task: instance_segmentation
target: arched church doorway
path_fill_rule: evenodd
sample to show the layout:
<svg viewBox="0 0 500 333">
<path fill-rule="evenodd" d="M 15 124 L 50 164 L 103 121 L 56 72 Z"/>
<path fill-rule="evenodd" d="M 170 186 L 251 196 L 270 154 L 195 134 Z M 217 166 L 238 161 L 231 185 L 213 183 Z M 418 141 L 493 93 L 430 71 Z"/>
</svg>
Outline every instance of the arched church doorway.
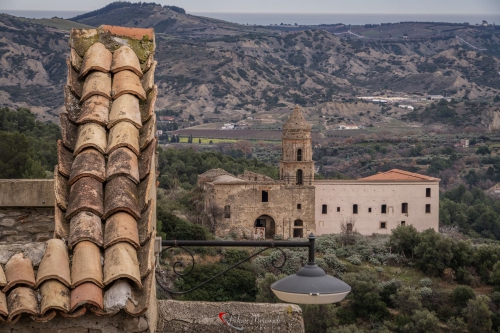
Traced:
<svg viewBox="0 0 500 333">
<path fill-rule="evenodd" d="M 267 215 L 261 215 L 255 220 L 254 227 L 264 227 L 265 229 L 265 237 L 266 239 L 271 238 L 273 238 L 275 234 L 275 222 L 273 218 Z"/>
</svg>

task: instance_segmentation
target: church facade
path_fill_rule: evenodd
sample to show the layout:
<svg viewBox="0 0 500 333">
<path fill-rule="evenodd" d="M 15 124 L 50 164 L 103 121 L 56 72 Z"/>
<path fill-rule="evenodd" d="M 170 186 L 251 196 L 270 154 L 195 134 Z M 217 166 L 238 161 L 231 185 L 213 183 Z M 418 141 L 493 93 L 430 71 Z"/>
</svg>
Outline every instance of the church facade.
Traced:
<svg viewBox="0 0 500 333">
<path fill-rule="evenodd" d="M 199 176 L 198 185 L 205 190 L 205 207 L 206 213 L 218 211 L 216 233 L 219 236 L 231 235 L 236 238 L 253 239 L 271 239 L 306 238 L 311 231 L 317 235 L 347 231 L 355 231 L 365 235 L 376 233 L 386 234 L 399 225 L 412 225 L 420 231 L 430 228 L 438 230 L 439 218 L 439 179 L 400 170 L 393 170 L 357 180 L 314 180 L 314 163 L 312 156 L 311 126 L 304 118 L 300 109 L 296 106 L 287 122 L 283 125 L 282 152 L 279 168 L 279 180 L 275 180 L 263 175 L 247 171 L 241 175 L 235 176 L 221 169 L 212 169 Z"/>
</svg>

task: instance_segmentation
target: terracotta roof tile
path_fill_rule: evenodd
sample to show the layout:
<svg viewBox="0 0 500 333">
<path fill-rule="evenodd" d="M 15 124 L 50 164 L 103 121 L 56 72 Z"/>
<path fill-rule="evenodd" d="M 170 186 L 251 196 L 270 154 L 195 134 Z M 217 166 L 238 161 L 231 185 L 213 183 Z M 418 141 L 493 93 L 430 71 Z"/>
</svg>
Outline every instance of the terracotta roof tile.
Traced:
<svg viewBox="0 0 500 333">
<path fill-rule="evenodd" d="M 152 189 L 156 186 L 155 182 L 155 178 L 154 175 L 150 173 L 150 175 L 141 182 L 138 187 L 139 201 L 139 207 L 141 212 L 145 211 L 148 207 L 150 203 L 150 202 L 153 198 L 152 193 L 153 193 Z"/>
<path fill-rule="evenodd" d="M 9 311 L 9 315 L 8 317 L 10 321 L 17 321 L 18 318 L 14 319 L 17 316 L 21 315 L 25 313 L 36 315 L 40 312 L 38 303 L 36 295 L 34 290 L 26 287 L 17 287 L 8 294 L 7 298 L 7 302 Z"/>
<path fill-rule="evenodd" d="M 68 118 L 68 114 L 66 113 L 60 113 L 60 123 L 61 127 L 62 141 L 65 146 L 72 151 L 74 150 L 77 139 L 77 136 L 78 126 L 70 121 Z"/>
<path fill-rule="evenodd" d="M 18 285 L 26 285 L 31 287 L 35 287 L 35 277 L 32 265 L 32 261 L 28 258 L 24 257 L 23 253 L 17 253 L 11 257 L 5 266 L 5 273 L 8 284 L 1 290 L 5 293 L 14 287 Z"/>
<path fill-rule="evenodd" d="M 87 50 L 98 37 L 98 33 L 97 29 L 72 29 L 70 35 L 69 44 L 71 48 L 75 49 L 79 56 L 83 57 Z"/>
<path fill-rule="evenodd" d="M 135 72 L 140 78 L 144 74 L 142 73 L 140 63 L 138 58 L 134 51 L 130 47 L 123 45 L 115 51 L 113 55 L 111 68 L 111 72 L 115 73 L 124 70 L 129 70 Z"/>
<path fill-rule="evenodd" d="M 386 172 L 380 173 L 367 177 L 358 180 L 383 181 L 439 181 L 439 179 L 432 177 L 426 176 L 421 174 L 413 173 L 397 169 L 393 169 Z"/>
<path fill-rule="evenodd" d="M 62 210 L 66 210 L 67 209 L 69 188 L 67 184 L 67 179 L 63 176 L 61 174 L 58 170 L 58 166 L 56 164 L 54 172 L 54 185 L 56 205 L 58 205 Z"/>
<path fill-rule="evenodd" d="M 55 205 L 55 209 L 54 216 L 55 224 L 54 237 L 61 239 L 68 239 L 69 235 L 69 225 L 68 221 L 64 218 L 64 213 L 61 209 L 56 203 Z"/>
<path fill-rule="evenodd" d="M 119 212 L 112 215 L 106 220 L 104 238 L 104 247 L 105 249 L 119 242 L 127 242 L 131 244 L 135 249 L 140 248 L 138 231 L 137 222 L 135 218 L 129 214 L 124 212 Z"/>
<path fill-rule="evenodd" d="M 69 265 L 69 257 L 66 245 L 61 239 L 50 239 L 47 243 L 47 247 L 44 255 L 38 269 L 35 288 L 38 288 L 43 281 L 52 280 L 57 280 L 67 286 L 71 286 L 70 270 Z"/>
<path fill-rule="evenodd" d="M 125 308 L 127 303 L 128 299 L 132 297 L 132 288 L 128 280 L 124 279 L 121 279 L 112 284 L 104 294 L 104 306 L 106 313 L 115 313 Z"/>
<path fill-rule="evenodd" d="M 62 139 L 57 141 L 58 163 L 58 172 L 62 174 L 64 176 L 68 178 L 71 172 L 71 166 L 74 160 L 74 158 L 72 152 L 65 147 L 62 143 Z"/>
<path fill-rule="evenodd" d="M 105 250 L 104 265 L 104 284 L 108 285 L 116 280 L 124 278 L 128 279 L 135 283 L 139 288 L 142 287 L 140 276 L 139 264 L 136 250 L 133 246 L 126 242 L 121 242 L 116 244 L 115 244 Z"/>
<path fill-rule="evenodd" d="M 89 211 L 101 217 L 103 213 L 103 184 L 91 177 L 85 177 L 80 179 L 72 185 L 69 197 L 69 202 L 65 217 L 69 219 L 81 211 Z"/>
<path fill-rule="evenodd" d="M 74 48 L 70 48 L 70 62 L 74 69 L 78 72 L 80 72 L 83 60 L 83 58 L 79 55 L 78 54 Z"/>
<path fill-rule="evenodd" d="M 90 282 L 81 284 L 71 291 L 71 298 L 70 303 L 71 311 L 74 311 L 78 308 L 82 306 L 90 305 L 102 310 L 103 308 L 103 293 L 101 288 Z"/>
<path fill-rule="evenodd" d="M 81 102 L 82 102 L 95 95 L 99 95 L 111 99 L 111 76 L 109 73 L 105 73 L 96 71 L 92 71 L 86 78 L 83 86 L 81 98 Z"/>
<path fill-rule="evenodd" d="M 41 299 L 40 306 L 41 314 L 44 315 L 47 311 L 55 309 L 66 313 L 70 311 L 70 292 L 69 288 L 60 282 L 56 280 L 51 280 L 43 283 L 40 288 Z"/>
<path fill-rule="evenodd" d="M 113 56 L 111 52 L 101 43 L 97 42 L 97 43 L 92 44 L 84 55 L 80 73 L 80 77 L 84 77 L 88 72 L 93 71 L 100 71 L 106 73 L 110 71 Z"/>
<path fill-rule="evenodd" d="M 100 28 L 114 35 L 120 36 L 124 36 L 129 37 L 140 40 L 145 36 L 151 41 L 154 37 L 154 29 L 150 28 L 133 28 L 117 26 L 105 25 L 101 25 Z"/>
<path fill-rule="evenodd" d="M 154 278 L 155 274 L 150 274 L 142 280 L 142 289 L 136 286 L 133 286 L 132 291 L 132 296 L 127 302 L 125 310 L 128 314 L 134 316 L 138 316 L 143 314 L 147 311 L 150 306 L 152 302 L 155 302 L 156 294 L 155 289 Z"/>
<path fill-rule="evenodd" d="M 73 260 L 71 270 L 71 277 L 72 287 L 74 288 L 85 282 L 90 282 L 103 289 L 103 275 L 101 263 L 101 253 L 99 247 L 92 242 L 82 241 L 76 245 L 73 251 Z"/>
<path fill-rule="evenodd" d="M 108 98 L 98 95 L 94 95 L 85 100 L 81 108 L 81 112 L 77 122 L 79 124 L 90 122 L 96 123 L 105 127 L 108 123 L 109 111 L 110 102 Z"/>
<path fill-rule="evenodd" d="M 8 311 L 7 300 L 6 295 L 2 292 L 0 290 L 0 320 L 2 316 L 5 317 L 9 316 L 8 315 Z"/>
<path fill-rule="evenodd" d="M 145 101 L 141 101 L 140 100 L 139 105 L 141 116 L 141 122 L 144 123 L 148 121 L 154 113 L 154 107 L 156 100 L 158 91 L 156 85 L 154 85 L 152 90 L 151 91 L 147 93 L 147 98 Z"/>
<path fill-rule="evenodd" d="M 154 85 L 154 76 L 157 63 L 158 62 L 154 61 L 151 66 L 149 70 L 145 73 L 141 79 L 141 83 L 143 88 L 146 93 L 150 92 L 153 89 Z"/>
<path fill-rule="evenodd" d="M 141 218 L 138 222 L 138 226 L 139 240 L 140 244 L 143 245 L 150 239 L 153 231 L 156 224 L 154 220 L 155 216 L 155 209 L 154 211 L 155 203 L 155 198 L 151 199 L 151 204 L 148 205 L 146 210 L 141 214 Z"/>
<path fill-rule="evenodd" d="M 81 112 L 81 108 L 79 100 L 79 97 L 78 97 L 73 93 L 68 85 L 64 86 L 65 109 L 68 115 L 69 120 L 73 122 L 73 123 L 77 123 L 78 117 L 80 116 Z"/>
<path fill-rule="evenodd" d="M 136 219 L 141 218 L 138 201 L 138 192 L 137 185 L 132 182 L 128 177 L 118 176 L 113 178 L 108 182 L 106 184 L 105 189 L 104 212 L 103 218 L 106 218 L 117 212 L 122 211 L 129 213 Z"/>
<path fill-rule="evenodd" d="M 123 70 L 116 73 L 113 77 L 112 89 L 111 93 L 114 99 L 115 99 L 124 94 L 131 94 L 135 95 L 142 100 L 146 100 L 146 92 L 141 84 L 141 80 L 138 75 L 131 71 L 127 70 Z"/>
<path fill-rule="evenodd" d="M 75 145 L 74 155 L 78 154 L 84 149 L 89 147 L 93 147 L 99 151 L 103 154 L 105 153 L 106 145 L 107 141 L 106 136 L 107 135 L 106 130 L 103 126 L 93 123 L 86 123 L 78 127 L 78 137 L 77 141 Z"/>
<path fill-rule="evenodd" d="M 84 177 L 90 177 L 94 178 L 100 182 L 104 182 L 106 177 L 105 163 L 105 159 L 102 153 L 95 149 L 91 148 L 87 148 L 79 153 L 75 158 L 72 167 L 71 173 L 68 181 L 68 185 L 71 185 L 81 178 Z"/>
<path fill-rule="evenodd" d="M 109 140 L 107 150 L 106 150 L 108 154 L 121 147 L 126 147 L 132 150 L 136 155 L 140 155 L 139 136 L 139 130 L 135 126 L 128 122 L 120 122 L 111 128 L 109 135 Z"/>
<path fill-rule="evenodd" d="M 78 78 L 78 72 L 72 67 L 69 59 L 66 60 L 66 61 L 68 69 L 67 76 L 67 85 L 70 88 L 71 92 L 75 94 L 76 96 L 81 97 L 82 95 L 83 88 L 84 82 Z"/>
<path fill-rule="evenodd" d="M 51 320 L 57 316 L 57 312 L 54 310 L 49 310 L 51 311 L 47 311 L 44 315 L 34 315 L 30 316 L 32 320 L 36 321 L 37 322 L 46 322 Z"/>
<path fill-rule="evenodd" d="M 123 176 L 127 177 L 131 180 L 136 184 L 140 183 L 139 182 L 139 174 L 138 159 L 136 154 L 132 151 L 126 147 L 122 147 L 115 150 L 110 154 L 109 154 L 106 172 L 106 178 L 108 181 L 113 178 L 117 176 Z"/>
<path fill-rule="evenodd" d="M 138 159 L 139 167 L 139 178 L 142 180 L 146 178 L 149 174 L 151 170 L 151 168 L 155 169 L 155 165 L 151 165 L 154 164 L 157 145 L 157 142 L 155 138 L 152 143 L 146 147 L 146 149 L 142 151 Z"/>
<path fill-rule="evenodd" d="M 143 73 L 147 72 L 150 68 L 154 61 L 154 54 L 152 53 L 150 53 L 146 60 L 141 63 L 141 69 L 142 73 Z"/>
<path fill-rule="evenodd" d="M 103 241 L 102 222 L 100 217 L 91 212 L 86 211 L 82 211 L 71 218 L 70 225 L 70 229 L 68 243 L 69 248 L 72 249 L 78 243 L 82 241 L 88 241 L 93 243 L 101 247 L 103 246 Z"/>
<path fill-rule="evenodd" d="M 3 287 L 7 285 L 7 280 L 4 272 L 2 267 L 1 266 L 0 264 L 0 287 Z"/>
<path fill-rule="evenodd" d="M 154 255 L 154 241 L 151 237 L 150 240 L 140 248 L 137 252 L 138 259 L 140 264 L 140 272 L 141 278 L 143 278 L 150 274 L 154 269 L 155 256 Z"/>
<path fill-rule="evenodd" d="M 85 307 L 78 307 L 81 306 L 77 304 L 76 308 L 69 311 L 71 311 L 70 313 L 60 312 L 61 316 L 62 316 L 65 318 L 71 319 L 80 317 L 84 315 L 87 311 L 87 308 Z M 72 289 L 71 294 L 72 296 L 75 290 L 73 290 Z M 86 303 L 84 302 L 79 303 L 83 305 Z M 100 291 L 100 288 L 96 286 L 94 287 L 98 288 Z M 78 286 L 81 288 L 82 285 Z"/>
<path fill-rule="evenodd" d="M 141 116 L 139 106 L 139 99 L 133 95 L 129 94 L 123 94 L 113 101 L 113 102 L 109 116 L 109 122 L 107 127 L 110 128 L 120 121 L 127 121 L 134 125 L 135 127 L 140 128 L 142 127 Z"/>
<path fill-rule="evenodd" d="M 156 117 L 151 117 L 143 126 L 140 130 L 139 135 L 140 133 L 140 150 L 144 150 L 153 140 L 155 138 L 156 126 Z"/>
</svg>

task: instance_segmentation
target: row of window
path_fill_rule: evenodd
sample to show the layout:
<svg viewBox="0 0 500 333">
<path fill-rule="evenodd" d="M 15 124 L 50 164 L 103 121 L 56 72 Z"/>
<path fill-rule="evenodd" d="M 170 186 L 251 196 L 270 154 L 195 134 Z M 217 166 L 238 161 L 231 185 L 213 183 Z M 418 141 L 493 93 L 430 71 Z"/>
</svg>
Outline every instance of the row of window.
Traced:
<svg viewBox="0 0 500 333">
<path fill-rule="evenodd" d="M 401 213 L 404 214 L 408 214 L 408 203 L 402 203 L 401 208 Z M 381 213 L 386 215 L 387 211 L 387 206 L 388 205 L 385 204 L 381 205 Z M 328 210 L 328 206 L 324 203 L 322 206 L 322 214 L 327 214 Z M 426 203 L 425 208 L 425 213 L 431 213 L 431 205 Z M 358 214 L 358 205 L 354 203 L 353 208 L 353 214 Z M 369 206 L 368 211 L 370 213 L 372 212 L 372 208 L 370 207 Z M 340 207 L 337 207 L 337 212 L 340 212 Z"/>
<path fill-rule="evenodd" d="M 382 229 L 387 229 L 387 222 L 385 221 L 381 221 L 379 225 L 379 228 Z M 351 223 L 347 223 L 346 226 L 346 228 L 348 232 L 352 232 L 353 230 L 353 224 Z M 405 226 L 406 224 L 406 222 L 405 221 L 401 221 L 400 224 L 401 226 Z"/>
</svg>

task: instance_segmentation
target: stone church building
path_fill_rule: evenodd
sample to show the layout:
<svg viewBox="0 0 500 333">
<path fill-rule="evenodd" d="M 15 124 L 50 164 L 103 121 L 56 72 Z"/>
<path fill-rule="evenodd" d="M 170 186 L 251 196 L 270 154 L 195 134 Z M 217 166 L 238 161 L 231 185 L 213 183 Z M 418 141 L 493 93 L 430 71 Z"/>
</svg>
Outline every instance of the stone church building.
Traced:
<svg viewBox="0 0 500 333">
<path fill-rule="evenodd" d="M 232 235 L 239 238 L 259 239 L 280 238 L 305 238 L 311 232 L 316 234 L 339 233 L 343 230 L 354 231 L 367 235 L 375 233 L 387 234 L 399 225 L 412 225 L 419 231 L 431 228 L 438 230 L 439 218 L 439 179 L 396 169 L 357 180 L 314 180 L 314 163 L 312 155 L 311 125 L 305 120 L 300 108 L 295 107 L 288 121 L 283 125 L 282 148 L 282 157 L 279 164 L 279 180 L 275 180 L 263 175 L 247 171 L 241 175 L 235 176 L 221 169 L 212 169 L 199 176 L 198 184 L 205 190 L 205 208 L 207 212 L 219 210 L 216 232 L 219 236 Z"/>
</svg>

